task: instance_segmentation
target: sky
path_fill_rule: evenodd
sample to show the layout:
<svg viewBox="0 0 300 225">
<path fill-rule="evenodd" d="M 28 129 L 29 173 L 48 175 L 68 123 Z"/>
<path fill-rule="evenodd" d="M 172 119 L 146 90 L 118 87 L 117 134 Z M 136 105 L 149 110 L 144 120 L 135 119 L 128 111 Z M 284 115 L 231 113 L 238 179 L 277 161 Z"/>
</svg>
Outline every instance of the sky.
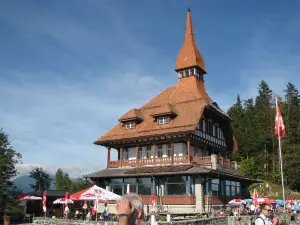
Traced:
<svg viewBox="0 0 300 225">
<path fill-rule="evenodd" d="M 12 146 L 22 154 L 22 164 L 17 165 L 20 176 L 26 174 L 36 166 L 42 166 L 52 174 L 60 167 L 74 177 L 106 168 L 107 149 L 94 145 L 93 141 L 114 126 L 122 115 L 134 107 L 139 107 L 156 95 L 165 88 L 177 84 L 177 75 L 174 70 L 177 56 L 183 42 L 187 8 L 191 8 L 193 22 L 197 44 L 204 59 L 208 73 L 205 77 L 205 83 L 208 93 L 225 112 L 235 101 L 238 93 L 244 99 L 256 96 L 258 83 L 262 80 L 266 80 L 275 93 L 282 95 L 286 84 L 290 81 L 300 88 L 300 47 L 299 43 L 300 29 L 300 2 L 296 0 L 284 1 L 264 0 L 242 1 L 238 0 L 220 1 L 188 0 L 184 1 L 160 0 L 143 1 L 135 0 L 126 1 L 118 0 L 111 1 L 93 0 L 86 1 L 74 0 L 55 1 L 45 0 L 18 1 L 14 0 L 1 0 L 0 6 L 0 126 L 9 136 Z M 116 158 L 115 150 L 111 158 Z"/>
</svg>

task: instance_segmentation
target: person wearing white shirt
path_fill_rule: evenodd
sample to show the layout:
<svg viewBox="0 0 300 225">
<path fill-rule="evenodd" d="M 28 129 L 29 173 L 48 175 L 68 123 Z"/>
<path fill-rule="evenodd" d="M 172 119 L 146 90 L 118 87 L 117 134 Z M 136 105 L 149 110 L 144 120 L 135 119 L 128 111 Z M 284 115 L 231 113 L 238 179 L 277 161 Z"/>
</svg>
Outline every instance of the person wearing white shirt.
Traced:
<svg viewBox="0 0 300 225">
<path fill-rule="evenodd" d="M 255 211 L 255 207 L 253 203 L 250 205 L 250 213 L 253 215 Z"/>
<path fill-rule="evenodd" d="M 255 221 L 255 225 L 277 225 L 279 224 L 279 220 L 278 218 L 274 218 L 272 222 L 269 218 L 271 211 L 271 206 L 268 204 L 262 204 L 261 209 L 261 214 L 257 217 Z"/>
</svg>

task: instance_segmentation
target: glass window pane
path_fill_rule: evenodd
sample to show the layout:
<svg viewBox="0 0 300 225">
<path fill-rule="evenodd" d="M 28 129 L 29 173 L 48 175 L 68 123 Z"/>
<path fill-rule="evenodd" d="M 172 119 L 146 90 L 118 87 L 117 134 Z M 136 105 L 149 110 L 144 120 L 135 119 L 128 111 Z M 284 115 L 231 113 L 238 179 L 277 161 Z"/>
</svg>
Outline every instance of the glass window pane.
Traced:
<svg viewBox="0 0 300 225">
<path fill-rule="evenodd" d="M 183 184 L 167 184 L 168 195 L 185 195 L 186 193 L 186 185 L 185 183 Z"/>
<path fill-rule="evenodd" d="M 136 184 L 136 178 L 124 178 L 124 182 L 125 186 L 127 184 Z"/>
<path fill-rule="evenodd" d="M 112 192 L 116 194 L 121 196 L 122 194 L 122 186 L 120 185 L 112 185 Z"/>
<path fill-rule="evenodd" d="M 236 187 L 235 186 L 231 186 L 231 196 L 236 196 Z"/>
<path fill-rule="evenodd" d="M 122 184 L 123 183 L 123 179 L 121 178 L 119 179 L 113 179 L 111 180 L 111 184 Z"/>
<path fill-rule="evenodd" d="M 167 178 L 167 183 L 185 183 L 186 181 L 186 176 L 172 176 Z"/>
<path fill-rule="evenodd" d="M 219 191 L 219 185 L 217 184 L 213 184 L 211 185 L 212 191 Z"/>
<path fill-rule="evenodd" d="M 149 177 L 144 177 L 140 178 L 137 178 L 138 184 L 151 184 L 151 178 Z"/>
<path fill-rule="evenodd" d="M 151 195 L 151 184 L 142 184 L 138 185 L 138 194 L 145 195 Z"/>
<path fill-rule="evenodd" d="M 230 191 L 230 186 L 226 186 L 226 196 L 231 196 Z"/>
</svg>

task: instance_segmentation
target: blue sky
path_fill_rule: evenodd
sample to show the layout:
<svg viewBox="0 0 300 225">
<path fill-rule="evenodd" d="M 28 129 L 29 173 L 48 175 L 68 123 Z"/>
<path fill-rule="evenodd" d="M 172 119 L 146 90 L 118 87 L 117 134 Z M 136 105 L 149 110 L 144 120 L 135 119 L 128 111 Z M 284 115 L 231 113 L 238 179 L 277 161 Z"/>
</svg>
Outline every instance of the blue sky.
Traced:
<svg viewBox="0 0 300 225">
<path fill-rule="evenodd" d="M 167 87 L 176 84 L 177 76 L 174 71 L 176 58 L 183 41 L 187 8 L 191 7 L 193 22 L 198 46 L 204 58 L 208 73 L 205 78 L 207 90 L 212 98 L 225 110 L 234 103 L 238 92 L 244 99 L 256 95 L 258 82 L 264 78 L 276 93 L 281 94 L 287 82 L 291 81 L 300 88 L 300 49 L 299 45 L 300 1 L 238 1 L 180 1 L 164 0 L 140 1 L 136 0 L 126 1 L 117 0 L 113 1 L 79 1 L 75 0 L 55 1 L 17 1 L 5 0 L 0 2 L 0 94 L 1 98 L 0 117 L 0 124 L 9 135 L 13 146 L 23 155 L 23 165 L 18 166 L 21 175 L 27 173 L 34 165 L 41 165 L 51 172 L 61 167 L 73 176 L 95 171 L 106 167 L 106 152 L 104 148 L 91 144 L 95 139 L 117 123 L 119 117 L 133 107 L 138 107 Z"/>
</svg>

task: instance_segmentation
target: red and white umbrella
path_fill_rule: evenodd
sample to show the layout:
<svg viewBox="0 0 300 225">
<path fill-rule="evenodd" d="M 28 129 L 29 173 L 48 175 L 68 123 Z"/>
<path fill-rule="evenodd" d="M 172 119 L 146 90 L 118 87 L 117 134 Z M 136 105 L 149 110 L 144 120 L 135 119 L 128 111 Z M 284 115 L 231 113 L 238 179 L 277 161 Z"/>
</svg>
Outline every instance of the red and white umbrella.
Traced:
<svg viewBox="0 0 300 225">
<path fill-rule="evenodd" d="M 60 199 L 56 199 L 53 203 L 54 204 L 66 204 L 66 199 L 64 198 L 58 198 Z M 73 204 L 74 203 L 71 199 L 67 199 L 67 204 Z"/>
<path fill-rule="evenodd" d="M 65 208 L 68 208 L 68 199 L 69 201 L 68 196 L 68 192 L 66 192 L 65 197 Z"/>
<path fill-rule="evenodd" d="M 258 194 L 257 190 L 255 189 L 254 188 L 252 199 L 257 199 L 259 197 Z"/>
<path fill-rule="evenodd" d="M 47 198 L 46 195 L 47 197 L 46 191 L 44 191 L 43 196 L 43 212 L 46 212 L 47 208 L 46 207 L 46 202 Z"/>
<path fill-rule="evenodd" d="M 246 204 L 246 202 L 240 199 L 234 199 L 228 202 L 230 203 L 227 204 L 234 205 L 239 205 Z"/>
<path fill-rule="evenodd" d="M 156 204 L 156 195 L 154 192 L 152 195 L 152 199 L 151 203 L 154 208 Z"/>
<path fill-rule="evenodd" d="M 87 209 L 87 200 L 84 201 L 83 209 Z"/>
<path fill-rule="evenodd" d="M 78 192 L 71 195 L 70 194 L 70 199 L 75 200 L 97 200 L 95 199 L 102 200 L 118 200 L 122 197 L 95 185 L 93 186 Z"/>
<path fill-rule="evenodd" d="M 257 196 L 259 197 L 255 200 L 260 204 L 270 204 L 270 201 L 267 197 L 263 196 Z"/>
<path fill-rule="evenodd" d="M 20 197 L 17 199 L 21 201 L 24 200 L 42 200 L 42 197 L 33 196 L 27 195 L 25 195 Z"/>
</svg>

